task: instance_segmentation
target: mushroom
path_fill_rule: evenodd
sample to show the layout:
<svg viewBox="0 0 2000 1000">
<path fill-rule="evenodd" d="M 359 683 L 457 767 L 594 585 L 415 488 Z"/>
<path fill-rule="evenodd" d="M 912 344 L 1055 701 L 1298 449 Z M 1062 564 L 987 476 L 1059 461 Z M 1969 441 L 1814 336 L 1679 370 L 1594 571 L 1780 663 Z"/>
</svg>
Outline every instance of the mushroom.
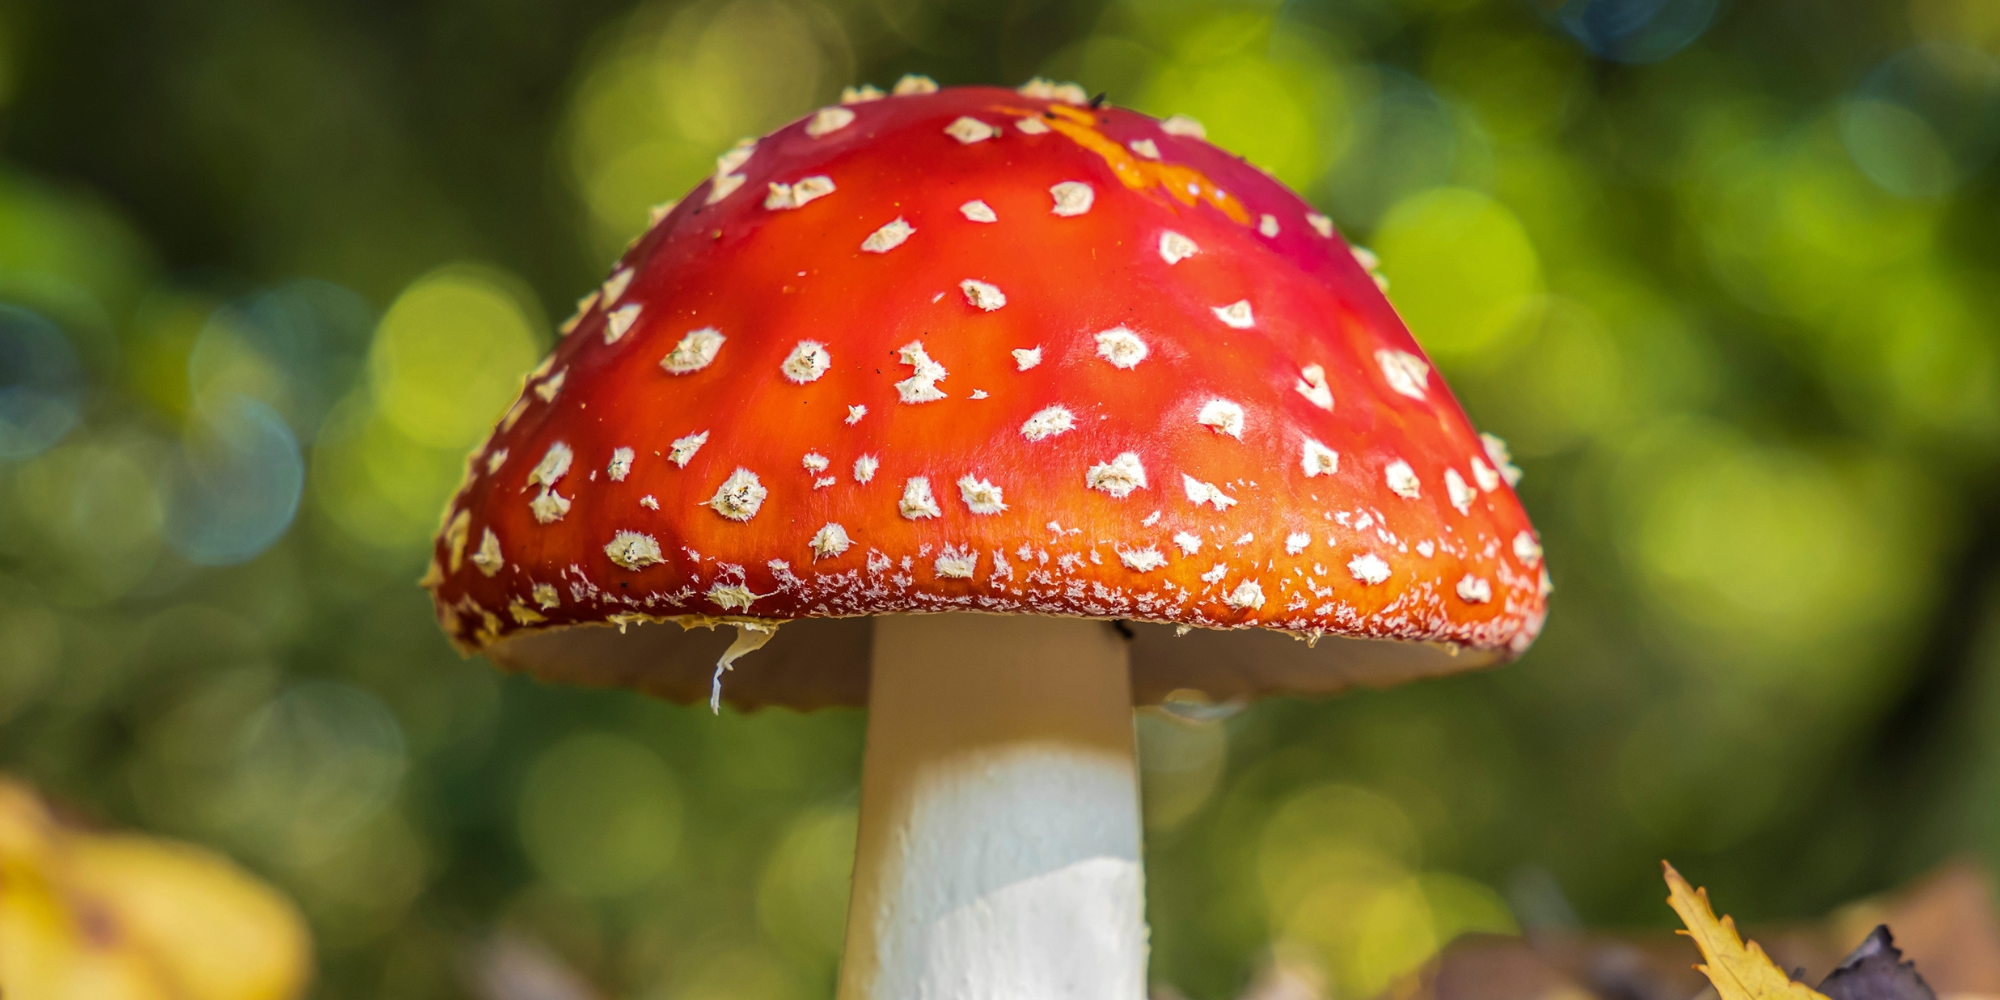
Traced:
<svg viewBox="0 0 2000 1000">
<path fill-rule="evenodd" d="M 872 89 L 723 155 L 716 172 L 636 240 L 469 464 L 426 575 L 443 627 L 461 649 L 549 680 L 628 687 L 686 703 L 869 707 L 857 856 L 841 997 L 1142 997 L 1147 950 L 1131 711 L 1186 691 L 1217 701 L 1388 685 L 1507 661 L 1540 632 L 1548 587 L 1535 534 L 1506 477 L 1514 471 L 1471 425 L 1352 249 L 1295 194 L 1186 126 L 1086 103 L 1073 85 L 943 88 L 905 81 L 888 97 Z"/>
</svg>

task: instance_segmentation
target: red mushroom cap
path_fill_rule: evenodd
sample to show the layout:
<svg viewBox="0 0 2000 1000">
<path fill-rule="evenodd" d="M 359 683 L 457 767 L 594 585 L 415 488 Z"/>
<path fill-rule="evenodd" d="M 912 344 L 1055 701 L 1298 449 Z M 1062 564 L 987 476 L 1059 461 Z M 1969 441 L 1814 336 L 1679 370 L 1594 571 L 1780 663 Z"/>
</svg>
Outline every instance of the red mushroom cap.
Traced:
<svg viewBox="0 0 2000 1000">
<path fill-rule="evenodd" d="M 1081 93 L 1040 84 L 1023 89 L 898 87 L 899 94 L 827 108 L 721 157 L 717 172 L 635 242 L 468 466 L 426 577 L 445 628 L 461 648 L 554 678 L 635 686 L 686 701 L 700 697 L 725 636 L 631 623 L 796 622 L 734 674 L 726 695 L 739 705 L 863 703 L 868 629 L 854 615 L 955 610 L 1075 616 L 1262 633 L 1266 640 L 1135 627 L 1134 687 L 1142 701 L 1188 687 L 1219 697 L 1326 691 L 1502 662 L 1525 649 L 1542 626 L 1547 586 L 1536 536 L 1508 481 L 1513 468 L 1479 436 L 1365 268 L 1329 223 L 1280 183 L 1200 138 L 1198 124 L 1071 102 Z M 1298 642 L 1266 631 L 1404 643 Z"/>
</svg>

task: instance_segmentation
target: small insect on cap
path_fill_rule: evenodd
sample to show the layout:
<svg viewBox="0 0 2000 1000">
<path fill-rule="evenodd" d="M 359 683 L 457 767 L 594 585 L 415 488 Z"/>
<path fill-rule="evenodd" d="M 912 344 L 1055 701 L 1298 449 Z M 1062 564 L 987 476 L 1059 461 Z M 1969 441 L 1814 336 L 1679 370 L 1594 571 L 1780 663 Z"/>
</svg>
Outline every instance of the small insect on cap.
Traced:
<svg viewBox="0 0 2000 1000">
<path fill-rule="evenodd" d="M 956 611 L 1093 617 L 1130 622 L 1135 694 L 1143 703 L 1186 688 L 1217 698 L 1334 690 L 1499 663 L 1527 648 L 1542 625 L 1547 586 L 1536 536 L 1514 492 L 1504 446 L 1477 433 L 1384 297 L 1367 259 L 1285 186 L 1202 139 L 1198 123 L 1088 105 L 1074 86 L 940 88 L 913 76 L 886 97 L 871 88 L 720 157 L 715 171 L 633 243 L 470 463 L 436 544 L 430 585 L 445 629 L 461 648 L 549 678 L 632 686 L 684 701 L 702 698 L 728 634 L 684 629 L 730 622 L 778 637 L 738 666 L 724 695 L 738 705 L 864 704 L 870 614 Z"/>
</svg>

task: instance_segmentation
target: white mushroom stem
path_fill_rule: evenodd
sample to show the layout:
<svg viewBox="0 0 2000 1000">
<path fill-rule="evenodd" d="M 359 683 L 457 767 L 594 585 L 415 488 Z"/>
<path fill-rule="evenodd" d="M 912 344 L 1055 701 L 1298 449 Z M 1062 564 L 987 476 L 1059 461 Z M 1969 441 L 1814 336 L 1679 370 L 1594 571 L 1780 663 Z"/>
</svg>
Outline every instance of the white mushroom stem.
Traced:
<svg viewBox="0 0 2000 1000">
<path fill-rule="evenodd" d="M 1108 623 L 1078 619 L 960 613 L 876 618 L 870 701 L 853 890 L 839 1000 L 1144 1000 L 1147 948 L 1131 692 L 1126 645 Z"/>
</svg>

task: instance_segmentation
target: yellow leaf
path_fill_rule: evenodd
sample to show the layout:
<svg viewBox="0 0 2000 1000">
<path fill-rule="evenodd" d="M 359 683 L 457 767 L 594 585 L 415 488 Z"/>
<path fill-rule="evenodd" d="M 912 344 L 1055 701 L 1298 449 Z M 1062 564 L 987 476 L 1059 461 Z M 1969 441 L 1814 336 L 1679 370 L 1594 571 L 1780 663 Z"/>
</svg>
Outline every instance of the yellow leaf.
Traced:
<svg viewBox="0 0 2000 1000">
<path fill-rule="evenodd" d="M 300 915 L 287 899 L 221 856 L 187 845 L 132 835 L 91 832 L 65 823 L 29 788 L 0 776 L 0 996 L 33 1000 L 290 1000 L 302 993 L 311 969 L 311 944 Z"/>
<path fill-rule="evenodd" d="M 1822 994 L 1791 978 L 1775 965 L 1755 942 L 1743 942 L 1729 916 L 1715 917 L 1704 889 L 1694 889 L 1671 865 L 1663 861 L 1664 876 L 1670 889 L 1669 904 L 1679 915 L 1688 929 L 1678 932 L 1693 939 L 1708 964 L 1695 966 L 1712 982 L 1721 1000 L 1828 1000 Z"/>
</svg>

